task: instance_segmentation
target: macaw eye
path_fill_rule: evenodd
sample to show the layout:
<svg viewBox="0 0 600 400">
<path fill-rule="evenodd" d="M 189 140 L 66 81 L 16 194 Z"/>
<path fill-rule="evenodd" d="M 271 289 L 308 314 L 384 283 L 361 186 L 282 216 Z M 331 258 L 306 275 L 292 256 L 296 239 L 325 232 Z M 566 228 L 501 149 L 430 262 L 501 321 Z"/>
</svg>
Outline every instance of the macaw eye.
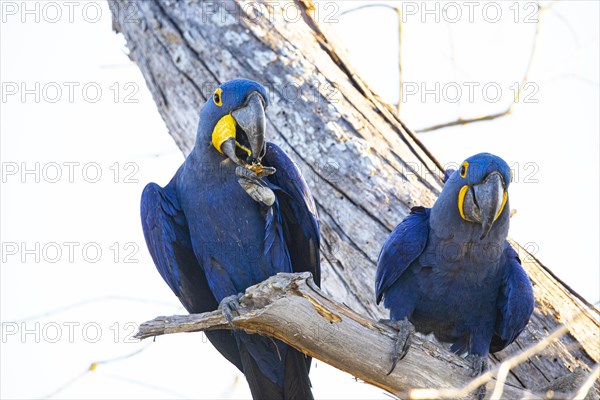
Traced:
<svg viewBox="0 0 600 400">
<path fill-rule="evenodd" d="M 222 106 L 222 100 L 221 93 L 222 95 L 222 90 L 223 89 L 219 88 L 214 92 L 213 97 L 214 104 L 220 107 Z"/>
<path fill-rule="evenodd" d="M 461 178 L 465 178 L 467 174 L 468 166 L 469 168 L 469 164 L 466 160 L 461 166 L 460 170 L 460 174 Z"/>
</svg>

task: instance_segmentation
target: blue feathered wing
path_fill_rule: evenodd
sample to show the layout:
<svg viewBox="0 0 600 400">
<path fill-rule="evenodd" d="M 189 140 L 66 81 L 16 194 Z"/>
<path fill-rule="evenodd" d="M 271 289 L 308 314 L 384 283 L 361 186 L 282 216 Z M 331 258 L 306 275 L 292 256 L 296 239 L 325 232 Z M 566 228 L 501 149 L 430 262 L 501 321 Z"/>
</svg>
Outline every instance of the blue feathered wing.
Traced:
<svg viewBox="0 0 600 400">
<path fill-rule="evenodd" d="M 533 311 L 534 307 L 534 302 L 533 289 L 530 281 L 526 273 L 523 268 L 516 252 L 507 242 L 504 250 L 505 260 L 503 285 L 500 290 L 497 306 L 498 311 L 494 335 L 490 347 L 490 352 L 496 352 L 501 350 L 513 342 L 526 326 Z"/>
<path fill-rule="evenodd" d="M 203 268 L 198 262 L 192 248 L 187 222 L 173 189 L 172 183 L 163 188 L 154 183 L 150 183 L 144 189 L 141 200 L 141 215 L 143 231 L 148 248 L 159 273 L 179 299 L 189 313 L 200 313 L 217 310 L 218 304 L 209 287 Z M 243 368 L 235 338 L 226 331 L 205 332 L 207 336 L 220 352 L 243 372 Z"/>
<path fill-rule="evenodd" d="M 320 286 L 321 273 L 320 268 L 320 255 L 319 248 L 320 244 L 319 221 L 315 203 L 308 187 L 300 171 L 294 162 L 276 145 L 272 143 L 267 143 L 267 149 L 263 161 L 265 165 L 276 168 L 277 172 L 266 178 L 269 183 L 269 187 L 275 192 L 281 218 L 283 236 L 287 246 L 293 272 L 311 272 L 315 283 Z"/>
<path fill-rule="evenodd" d="M 376 301 L 378 305 L 384 294 L 400 277 L 405 272 L 412 262 L 420 256 L 425 248 L 429 234 L 429 217 L 430 209 L 422 207 L 413 207 L 411 212 L 394 230 L 388 237 L 383 246 L 379 256 L 375 283 Z"/>
</svg>

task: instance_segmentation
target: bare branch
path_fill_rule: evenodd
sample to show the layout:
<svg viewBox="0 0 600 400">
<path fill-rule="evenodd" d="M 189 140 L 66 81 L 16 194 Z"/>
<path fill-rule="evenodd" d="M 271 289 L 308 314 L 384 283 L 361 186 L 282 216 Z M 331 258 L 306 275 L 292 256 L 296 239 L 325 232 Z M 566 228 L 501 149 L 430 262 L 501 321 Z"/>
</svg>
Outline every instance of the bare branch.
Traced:
<svg viewBox="0 0 600 400">
<path fill-rule="evenodd" d="M 540 14 L 544 11 L 550 10 L 557 2 L 552 2 L 543 7 L 537 2 L 538 12 L 538 16 L 530 53 L 527 65 L 523 76 L 520 82 L 513 101 L 507 108 L 502 111 L 495 113 L 478 117 L 468 118 L 459 117 L 456 120 L 434 125 L 426 128 L 415 130 L 416 133 L 422 133 L 429 132 L 449 127 L 492 120 L 512 114 L 516 105 L 520 100 L 524 87 L 528 81 L 531 68 L 536 51 L 539 34 L 540 22 Z M 353 8 L 340 13 L 341 16 L 368 8 L 385 8 L 396 12 L 398 19 L 398 32 L 399 36 L 398 43 L 398 55 L 399 59 L 398 63 L 399 77 L 399 99 L 396 108 L 396 112 L 399 117 L 402 100 L 402 64 L 401 60 L 402 36 L 402 17 L 400 8 L 384 4 L 373 3 Z"/>
<path fill-rule="evenodd" d="M 136 337 L 141 339 L 164 334 L 222 329 L 238 329 L 277 338 L 307 354 L 355 376 L 360 379 L 397 395 L 415 398 L 430 398 L 465 397 L 479 386 L 491 380 L 494 375 L 490 372 L 474 380 L 469 377 L 469 366 L 465 360 L 449 352 L 436 343 L 415 337 L 410 351 L 390 376 L 386 375 L 391 363 L 390 356 L 394 345 L 395 331 L 387 326 L 361 316 L 344 306 L 328 298 L 314 283 L 309 273 L 296 274 L 280 273 L 265 281 L 249 288 L 241 299 L 240 315 L 234 318 L 231 327 L 220 311 L 198 314 L 157 318 L 142 324 Z M 501 381 L 505 394 L 512 397 L 527 395 L 534 396 L 522 389 L 507 385 Z M 565 328 L 543 340 L 533 351 L 537 352 L 566 331 Z M 442 388 L 438 391 L 412 389 L 416 387 L 429 387 Z M 523 361 L 518 357 L 509 362 L 511 366 Z"/>
<path fill-rule="evenodd" d="M 540 16 L 543 11 L 548 9 L 555 4 L 552 3 L 545 7 L 541 7 L 538 1 L 537 5 L 538 9 L 538 16 L 530 53 L 527 65 L 523 76 L 520 82 L 516 93 L 512 102 L 505 110 L 495 113 L 479 117 L 469 118 L 464 118 L 460 117 L 456 120 L 434 125 L 426 128 L 414 130 L 419 133 L 429 132 L 449 127 L 492 120 L 509 115 L 513 112 L 516 105 L 519 101 L 524 87 L 529 79 L 529 74 L 537 48 L 540 26 Z"/>
<path fill-rule="evenodd" d="M 396 105 L 396 113 L 399 118 L 400 112 L 402 101 L 402 92 L 403 94 L 402 85 L 403 80 L 402 77 L 402 29 L 403 25 L 401 7 L 397 6 L 395 7 L 387 4 L 379 3 L 371 3 L 346 10 L 340 13 L 339 16 L 346 15 L 358 11 L 369 8 L 382 8 L 394 11 L 397 15 L 398 31 L 398 54 L 399 92 L 398 102 Z"/>
<path fill-rule="evenodd" d="M 423 133 L 459 125 L 464 125 L 477 122 L 489 121 L 508 115 L 512 112 L 514 103 L 510 107 L 503 111 L 498 113 L 486 115 L 484 116 L 464 119 L 459 117 L 457 120 L 452 121 L 431 126 L 426 128 L 415 130 L 416 133 Z"/>
</svg>

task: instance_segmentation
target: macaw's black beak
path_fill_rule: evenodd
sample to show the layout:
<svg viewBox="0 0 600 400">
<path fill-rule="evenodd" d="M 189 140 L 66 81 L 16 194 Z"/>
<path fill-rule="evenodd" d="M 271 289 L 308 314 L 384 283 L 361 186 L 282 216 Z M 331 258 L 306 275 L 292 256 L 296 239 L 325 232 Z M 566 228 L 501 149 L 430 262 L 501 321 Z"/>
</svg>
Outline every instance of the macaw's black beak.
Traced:
<svg viewBox="0 0 600 400">
<path fill-rule="evenodd" d="M 506 195 L 503 178 L 499 172 L 495 171 L 488 175 L 482 183 L 473 186 L 466 194 L 464 204 L 464 211 L 466 216 L 472 220 L 481 223 L 482 231 L 480 239 L 484 239 L 490 231 L 495 221 L 500 214 L 506 201 Z"/>
<path fill-rule="evenodd" d="M 249 148 L 250 152 L 246 161 L 250 165 L 261 161 L 266 149 L 264 137 L 266 125 L 265 108 L 265 102 L 261 95 L 257 92 L 253 92 L 247 97 L 243 106 L 235 110 L 231 113 L 237 124 L 242 131 L 244 138 L 238 138 L 239 141 L 248 143 L 241 143 Z"/>
</svg>

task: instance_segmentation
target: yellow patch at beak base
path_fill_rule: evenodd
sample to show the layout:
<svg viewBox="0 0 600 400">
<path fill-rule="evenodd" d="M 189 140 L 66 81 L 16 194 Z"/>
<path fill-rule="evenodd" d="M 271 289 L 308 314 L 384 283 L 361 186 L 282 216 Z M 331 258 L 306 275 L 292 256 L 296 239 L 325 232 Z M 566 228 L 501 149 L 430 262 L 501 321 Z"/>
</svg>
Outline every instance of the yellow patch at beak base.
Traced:
<svg viewBox="0 0 600 400">
<path fill-rule="evenodd" d="M 475 222 L 465 216 L 463 206 L 464 208 L 464 200 L 469 187 L 468 185 L 464 185 L 460 190 L 459 192 L 458 199 L 458 208 L 462 219 L 469 222 Z"/>
<path fill-rule="evenodd" d="M 507 193 L 508 192 L 504 191 L 503 198 L 503 200 L 500 208 L 494 219 L 495 222 L 499 217 L 502 212 L 507 201 Z"/>
<path fill-rule="evenodd" d="M 212 136 L 212 143 L 215 148 L 222 154 L 221 147 L 226 140 L 230 138 L 235 138 L 236 134 L 235 121 L 233 117 L 229 114 L 221 118 L 217 123 L 214 128 Z"/>
<path fill-rule="evenodd" d="M 217 123 L 213 131 L 212 138 L 212 143 L 215 148 L 222 154 L 221 145 L 227 140 L 231 138 L 236 138 L 236 123 L 234 118 L 229 114 L 221 118 Z M 252 151 L 236 141 L 236 146 L 240 148 L 246 152 L 250 156 Z"/>
</svg>

